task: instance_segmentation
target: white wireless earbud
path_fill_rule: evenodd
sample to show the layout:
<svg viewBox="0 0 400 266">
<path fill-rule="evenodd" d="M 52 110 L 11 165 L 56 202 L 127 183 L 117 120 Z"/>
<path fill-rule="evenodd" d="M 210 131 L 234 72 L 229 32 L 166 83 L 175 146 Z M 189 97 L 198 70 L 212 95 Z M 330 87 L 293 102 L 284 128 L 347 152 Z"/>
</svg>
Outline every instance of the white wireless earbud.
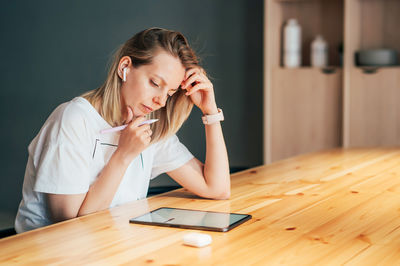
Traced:
<svg viewBox="0 0 400 266">
<path fill-rule="evenodd" d="M 123 81 L 126 82 L 126 74 L 127 68 L 124 68 L 123 71 Z"/>
</svg>

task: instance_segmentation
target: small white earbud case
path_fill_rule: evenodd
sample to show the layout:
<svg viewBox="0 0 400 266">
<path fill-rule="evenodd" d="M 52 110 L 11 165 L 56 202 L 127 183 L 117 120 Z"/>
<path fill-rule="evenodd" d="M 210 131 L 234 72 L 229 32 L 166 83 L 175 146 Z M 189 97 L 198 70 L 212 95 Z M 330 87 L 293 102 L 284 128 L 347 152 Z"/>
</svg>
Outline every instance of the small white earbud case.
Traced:
<svg viewBox="0 0 400 266">
<path fill-rule="evenodd" d="M 183 236 L 183 240 L 185 245 L 187 245 L 197 247 L 203 247 L 208 245 L 211 244 L 212 240 L 211 236 L 207 234 L 197 233 L 188 233 Z"/>
</svg>

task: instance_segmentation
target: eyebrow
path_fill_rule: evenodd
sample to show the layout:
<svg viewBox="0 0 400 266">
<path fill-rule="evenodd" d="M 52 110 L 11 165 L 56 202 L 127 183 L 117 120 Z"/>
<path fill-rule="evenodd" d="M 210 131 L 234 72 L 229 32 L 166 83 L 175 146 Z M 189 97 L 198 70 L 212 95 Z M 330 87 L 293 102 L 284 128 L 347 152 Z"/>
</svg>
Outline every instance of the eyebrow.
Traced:
<svg viewBox="0 0 400 266">
<path fill-rule="evenodd" d="M 157 78 L 161 79 L 161 80 L 168 88 L 168 85 L 166 81 L 164 80 L 166 79 L 164 79 L 160 76 L 158 74 L 154 74 Z M 179 87 L 175 89 L 171 89 L 171 90 L 176 91 L 180 88 Z"/>
<path fill-rule="evenodd" d="M 157 78 L 161 79 L 162 82 L 167 85 L 167 82 L 160 76 L 156 74 L 154 74 Z"/>
</svg>

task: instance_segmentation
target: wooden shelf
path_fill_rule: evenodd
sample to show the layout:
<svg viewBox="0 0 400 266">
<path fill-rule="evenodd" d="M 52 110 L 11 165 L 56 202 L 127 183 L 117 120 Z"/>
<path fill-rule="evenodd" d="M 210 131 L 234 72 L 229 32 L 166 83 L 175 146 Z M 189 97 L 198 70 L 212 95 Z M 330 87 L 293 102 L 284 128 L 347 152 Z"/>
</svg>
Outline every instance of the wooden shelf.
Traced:
<svg viewBox="0 0 400 266">
<path fill-rule="evenodd" d="M 302 153 L 338 146 L 352 147 L 400 145 L 400 108 L 397 103 L 400 98 L 400 66 L 376 67 L 363 67 L 355 66 L 355 52 L 362 49 L 388 48 L 397 50 L 400 55 L 400 35 L 398 29 L 400 22 L 400 0 L 265 0 L 264 107 L 264 162 L 268 163 Z M 302 28 L 302 49 L 303 65 L 298 68 L 282 68 L 282 42 L 283 24 L 290 18 L 296 18 Z M 310 67 L 310 43 L 317 34 L 322 34 L 329 44 L 329 62 L 331 66 L 324 69 Z M 343 47 L 343 61 L 338 49 L 339 45 Z"/>
<path fill-rule="evenodd" d="M 380 72 L 384 71 L 384 72 L 388 71 L 399 70 L 399 75 L 400 73 L 400 66 L 396 66 L 378 67 L 369 66 L 367 67 L 362 67 L 356 66 L 358 67 L 354 67 L 354 69 L 357 69 L 364 74 L 377 74 L 375 73 Z"/>
<path fill-rule="evenodd" d="M 321 68 L 317 67 L 303 66 L 302 67 L 294 68 L 276 67 L 273 69 L 280 69 L 283 71 L 288 71 L 293 72 L 300 71 L 298 72 L 305 71 L 312 71 L 317 74 L 319 73 L 324 74 L 332 74 L 342 70 L 342 68 L 338 66 L 330 66 Z"/>
<path fill-rule="evenodd" d="M 355 65 L 355 52 L 362 49 L 391 48 L 400 52 L 400 36 L 397 31 L 400 24 L 400 1 L 394 0 L 345 0 L 346 15 L 345 35 L 344 78 L 344 108 L 343 143 L 345 147 L 391 146 L 400 144 L 400 108 L 396 108 L 400 97 L 400 79 L 400 66 L 376 67 L 361 67 Z"/>
<path fill-rule="evenodd" d="M 343 44 L 343 0 L 334 0 L 328 1 L 314 0 L 288 1 L 266 0 L 265 5 L 265 43 L 266 47 L 264 84 L 265 90 L 264 97 L 264 162 L 268 163 L 304 153 L 341 146 L 341 129 L 342 75 L 341 60 L 338 47 Z M 297 19 L 302 28 L 302 66 L 298 68 L 282 68 L 282 33 L 284 25 L 289 18 Z M 310 67 L 310 56 L 311 42 L 320 33 L 326 40 L 329 46 L 329 62 L 330 66 L 322 69 Z"/>
<path fill-rule="evenodd" d="M 292 3 L 307 2 L 326 2 L 326 0 L 274 0 L 277 2 L 288 2 Z"/>
</svg>

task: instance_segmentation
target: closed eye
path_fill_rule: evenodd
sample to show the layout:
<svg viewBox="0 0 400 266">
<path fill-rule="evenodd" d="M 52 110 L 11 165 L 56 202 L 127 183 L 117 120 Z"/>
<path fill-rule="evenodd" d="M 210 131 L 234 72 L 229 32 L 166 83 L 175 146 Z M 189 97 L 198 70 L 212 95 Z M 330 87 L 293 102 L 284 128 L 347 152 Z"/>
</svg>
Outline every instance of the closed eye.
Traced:
<svg viewBox="0 0 400 266">
<path fill-rule="evenodd" d="M 154 86 L 158 88 L 160 86 L 156 83 L 151 79 L 150 78 L 150 83 Z"/>
</svg>

